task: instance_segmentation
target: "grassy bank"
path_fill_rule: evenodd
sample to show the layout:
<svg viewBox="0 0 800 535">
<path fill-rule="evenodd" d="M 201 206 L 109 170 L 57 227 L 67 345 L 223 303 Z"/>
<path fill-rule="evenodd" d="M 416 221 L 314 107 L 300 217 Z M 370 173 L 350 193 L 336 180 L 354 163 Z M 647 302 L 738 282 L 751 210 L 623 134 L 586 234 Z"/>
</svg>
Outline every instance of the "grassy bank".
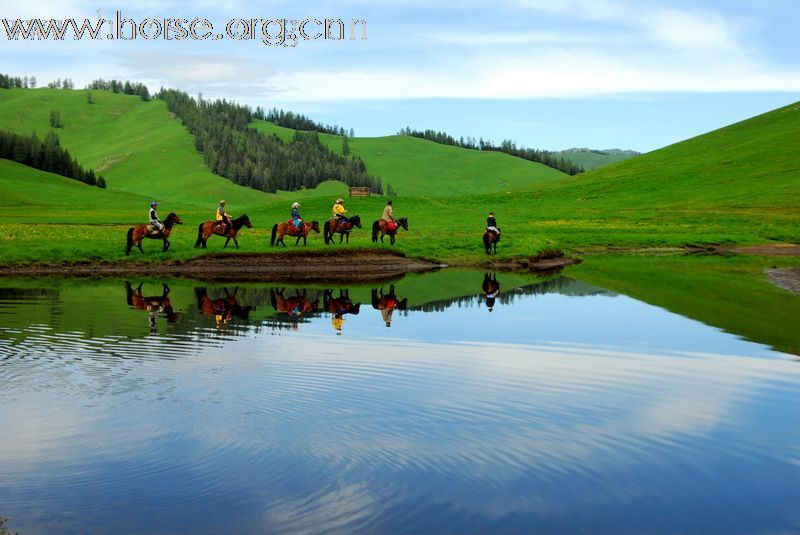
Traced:
<svg viewBox="0 0 800 535">
<path fill-rule="evenodd" d="M 480 239 L 488 210 L 495 211 L 504 234 L 498 249 L 500 258 L 531 256 L 542 250 L 558 248 L 573 255 L 589 248 L 618 247 L 638 248 L 710 244 L 749 244 L 800 241 L 800 165 L 795 156 L 796 139 L 800 134 L 800 111 L 790 106 L 694 139 L 572 178 L 540 165 L 501 154 L 458 149 L 404 136 L 351 139 L 350 149 L 399 193 L 394 199 L 396 216 L 409 218 L 410 232 L 401 232 L 396 248 L 407 255 L 469 266 L 486 260 Z M 244 230 L 239 241 L 244 252 L 268 252 L 271 225 L 287 218 L 291 202 L 300 201 L 305 219 L 327 220 L 334 200 L 348 191 L 342 183 L 328 182 L 313 190 L 268 194 L 240 187 L 207 171 L 190 135 L 160 101 L 143 102 L 136 97 L 95 91 L 90 105 L 85 91 L 43 90 L 0 90 L 0 128 L 26 134 L 56 132 L 64 145 L 84 165 L 100 170 L 109 182 L 105 191 L 6 161 L 0 161 L 0 207 L 5 215 L 0 232 L 0 263 L 79 261 L 89 259 L 124 260 L 125 231 L 131 224 L 145 222 L 149 200 L 159 200 L 161 217 L 176 211 L 186 223 L 175 230 L 172 250 L 162 255 L 156 242 L 147 242 L 145 259 L 187 258 L 202 253 L 193 247 L 199 222 L 212 218 L 218 200 L 224 197 L 233 216 L 247 212 L 256 228 Z M 365 226 L 353 232 L 350 247 L 372 247 L 369 226 L 380 216 L 386 198 L 347 198 L 348 214 L 359 214 Z M 65 128 L 54 129 L 49 126 L 49 110 L 59 109 Z M 286 137 L 292 132 L 261 121 L 254 127 Z M 326 249 L 321 236 L 313 235 L 307 247 L 312 250 Z M 341 137 L 322 135 L 323 141 L 341 151 Z M 209 243 L 209 251 L 221 251 L 222 240 L 214 236 Z"/>
</svg>

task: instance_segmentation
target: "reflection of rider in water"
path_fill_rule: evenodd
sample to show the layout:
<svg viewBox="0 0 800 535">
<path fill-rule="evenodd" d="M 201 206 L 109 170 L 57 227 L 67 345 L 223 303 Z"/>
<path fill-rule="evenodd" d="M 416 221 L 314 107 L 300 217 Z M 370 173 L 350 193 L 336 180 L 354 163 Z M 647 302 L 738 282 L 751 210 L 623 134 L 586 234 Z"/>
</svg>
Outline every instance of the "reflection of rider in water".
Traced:
<svg viewBox="0 0 800 535">
<path fill-rule="evenodd" d="M 331 321 L 332 325 L 335 330 L 337 335 L 342 335 L 342 329 L 344 321 L 343 315 L 341 313 L 337 313 L 332 316 Z"/>
<path fill-rule="evenodd" d="M 499 287 L 498 289 L 491 293 L 486 294 L 486 305 L 488 309 L 491 313 L 495 304 L 496 298 L 496 297 L 499 293 Z"/>
<path fill-rule="evenodd" d="M 496 298 L 500 291 L 500 284 L 497 280 L 494 274 L 485 273 L 482 288 L 487 308 L 491 312 L 495 304 Z"/>
<path fill-rule="evenodd" d="M 161 311 L 161 307 L 157 305 L 153 305 L 148 307 L 148 312 L 150 331 L 153 335 L 157 333 L 157 322 L 159 315 Z"/>
<path fill-rule="evenodd" d="M 386 327 L 391 327 L 392 316 L 394 309 L 395 308 L 386 308 L 382 310 L 381 309 L 381 314 L 384 322 L 385 322 Z"/>
</svg>

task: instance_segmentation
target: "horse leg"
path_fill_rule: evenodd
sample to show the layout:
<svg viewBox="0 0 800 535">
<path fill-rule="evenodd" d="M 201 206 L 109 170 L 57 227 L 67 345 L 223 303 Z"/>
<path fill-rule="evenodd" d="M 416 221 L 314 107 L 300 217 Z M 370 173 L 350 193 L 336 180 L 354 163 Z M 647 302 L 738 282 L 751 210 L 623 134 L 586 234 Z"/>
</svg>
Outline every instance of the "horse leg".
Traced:
<svg viewBox="0 0 800 535">
<path fill-rule="evenodd" d="M 236 248 L 237 249 L 239 249 L 238 240 L 235 238 L 233 238 Z"/>
<path fill-rule="evenodd" d="M 137 242 L 137 246 L 141 253 L 143 253 L 144 252 L 142 248 L 142 239 L 141 236 Z"/>
<path fill-rule="evenodd" d="M 227 248 L 227 246 L 231 238 L 229 237 L 227 237 L 225 243 L 223 247 L 223 249 Z"/>
<path fill-rule="evenodd" d="M 164 238 L 163 241 L 163 252 L 165 252 L 169 249 L 170 245 L 170 243 L 168 239 Z"/>
</svg>

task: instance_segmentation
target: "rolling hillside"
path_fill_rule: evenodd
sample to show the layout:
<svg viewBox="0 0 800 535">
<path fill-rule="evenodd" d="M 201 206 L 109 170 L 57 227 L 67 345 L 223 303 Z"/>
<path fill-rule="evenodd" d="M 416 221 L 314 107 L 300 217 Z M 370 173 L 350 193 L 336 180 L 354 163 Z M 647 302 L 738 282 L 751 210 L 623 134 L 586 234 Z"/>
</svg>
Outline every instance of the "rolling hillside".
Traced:
<svg viewBox="0 0 800 535">
<path fill-rule="evenodd" d="M 397 248 L 409 255 L 465 264 L 486 259 L 479 243 L 487 211 L 495 211 L 504 233 L 499 257 L 529 256 L 542 249 L 559 248 L 569 252 L 611 248 L 669 247 L 715 243 L 750 244 L 771 241 L 800 241 L 800 167 L 796 140 L 800 138 L 800 110 L 789 106 L 678 144 L 571 178 L 546 167 L 498 153 L 482 153 L 403 136 L 352 139 L 350 149 L 397 191 L 395 214 L 409 217 L 411 231 L 403 232 Z M 85 91 L 43 90 L 1 90 L 0 95 L 0 127 L 24 134 L 49 132 L 49 110 L 59 109 L 65 127 L 57 130 L 63 145 L 86 166 L 100 169 L 109 181 L 106 191 L 6 161 L 0 163 L 0 207 L 5 207 L 8 224 L 0 233 L 1 261 L 78 260 L 88 257 L 124 259 L 120 241 L 128 224 L 144 220 L 149 199 L 160 200 L 162 217 L 174 210 L 187 222 L 174 236 L 174 248 L 166 256 L 153 251 L 145 258 L 187 258 L 199 253 L 193 247 L 197 223 L 210 217 L 220 196 L 226 198 L 234 215 L 248 213 L 256 228 L 246 230 L 243 251 L 267 251 L 271 225 L 288 217 L 290 202 L 302 201 L 305 219 L 326 220 L 334 198 L 347 195 L 341 182 L 326 182 L 316 189 L 268 194 L 235 185 L 207 171 L 190 135 L 161 102 L 143 102 L 136 97 L 93 91 L 95 104 L 87 104 Z M 380 214 L 386 198 L 375 197 L 347 199 L 349 214 L 360 214 L 366 227 L 355 232 L 350 246 L 372 246 L 368 227 Z M 262 121 L 255 127 L 284 137 L 293 132 Z M 340 152 L 342 138 L 322 135 L 321 139 Z M 308 242 L 311 249 L 327 248 L 316 235 Z M 209 242 L 210 251 L 221 250 L 221 241 Z"/>
<path fill-rule="evenodd" d="M 356 138 L 348 139 L 351 154 L 362 158 L 370 172 L 381 177 L 385 189 L 389 183 L 398 195 L 431 196 L 450 196 L 507 191 L 564 178 L 565 174 L 546 166 L 497 152 L 483 152 L 444 145 L 414 137 L 397 135 L 375 138 Z M 295 131 L 264 121 L 254 121 L 253 126 L 260 131 L 277 135 L 285 140 L 291 139 Z M 320 133 L 320 140 L 336 152 L 342 153 L 343 137 Z"/>
</svg>

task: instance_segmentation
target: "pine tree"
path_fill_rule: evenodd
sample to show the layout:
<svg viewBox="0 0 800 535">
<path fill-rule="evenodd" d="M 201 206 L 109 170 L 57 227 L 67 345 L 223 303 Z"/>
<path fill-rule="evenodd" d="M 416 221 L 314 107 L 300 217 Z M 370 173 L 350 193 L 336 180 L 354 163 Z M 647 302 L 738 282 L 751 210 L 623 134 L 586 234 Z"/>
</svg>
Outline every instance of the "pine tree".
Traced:
<svg viewBox="0 0 800 535">
<path fill-rule="evenodd" d="M 88 92 L 87 93 L 87 103 L 90 104 L 94 104 L 94 103 L 91 91 L 90 91 Z"/>
<path fill-rule="evenodd" d="M 50 123 L 51 127 L 56 128 L 62 128 L 63 124 L 61 123 L 60 114 L 57 110 L 51 110 L 50 119 Z"/>
<path fill-rule="evenodd" d="M 342 150 L 342 154 L 346 156 L 350 154 L 350 150 L 349 145 L 348 138 L 346 135 L 344 138 L 343 136 Z"/>
</svg>

